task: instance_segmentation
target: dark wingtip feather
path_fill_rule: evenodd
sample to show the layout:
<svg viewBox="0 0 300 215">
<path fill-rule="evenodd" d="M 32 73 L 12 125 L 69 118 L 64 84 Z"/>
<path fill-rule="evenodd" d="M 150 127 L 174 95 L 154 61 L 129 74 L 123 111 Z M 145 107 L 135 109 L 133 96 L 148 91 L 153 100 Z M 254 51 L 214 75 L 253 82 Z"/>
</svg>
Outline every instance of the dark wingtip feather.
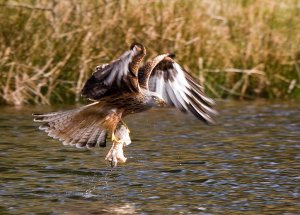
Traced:
<svg viewBox="0 0 300 215">
<path fill-rule="evenodd" d="M 33 121 L 36 122 L 43 122 L 44 121 L 44 117 L 42 116 L 38 117 L 40 116 L 34 116 L 34 117 Z"/>
<path fill-rule="evenodd" d="M 176 54 L 174 53 L 169 53 L 168 56 L 169 57 L 173 59 L 177 58 L 176 57 Z"/>
<path fill-rule="evenodd" d="M 43 124 L 39 126 L 39 130 L 47 130 L 49 127 L 50 129 L 50 127 L 49 123 L 44 123 L 46 124 Z"/>
<path fill-rule="evenodd" d="M 44 114 L 34 113 L 31 115 L 34 117 L 33 121 L 36 122 L 42 122 L 44 118 Z"/>
<path fill-rule="evenodd" d="M 200 120 L 206 124 L 208 124 L 207 120 L 204 119 L 194 108 L 191 104 L 186 103 L 186 105 L 188 109 L 196 118 Z"/>
<path fill-rule="evenodd" d="M 99 143 L 99 147 L 106 147 L 106 141 L 107 135 L 106 135 L 103 140 L 103 141 Z"/>
<path fill-rule="evenodd" d="M 140 47 L 144 46 L 140 43 L 135 41 L 133 41 L 130 47 L 130 48 L 132 51 L 135 46 L 140 46 Z"/>
</svg>

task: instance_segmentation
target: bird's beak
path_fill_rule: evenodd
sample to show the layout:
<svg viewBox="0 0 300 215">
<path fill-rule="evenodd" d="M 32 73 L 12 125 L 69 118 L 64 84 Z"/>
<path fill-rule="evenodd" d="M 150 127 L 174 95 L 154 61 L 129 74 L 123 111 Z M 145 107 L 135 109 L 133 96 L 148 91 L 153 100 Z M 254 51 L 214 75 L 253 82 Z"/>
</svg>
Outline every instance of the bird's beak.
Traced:
<svg viewBox="0 0 300 215">
<path fill-rule="evenodd" d="M 161 107 L 162 107 L 166 106 L 166 102 L 162 99 L 161 98 L 158 102 L 158 106 Z"/>
</svg>

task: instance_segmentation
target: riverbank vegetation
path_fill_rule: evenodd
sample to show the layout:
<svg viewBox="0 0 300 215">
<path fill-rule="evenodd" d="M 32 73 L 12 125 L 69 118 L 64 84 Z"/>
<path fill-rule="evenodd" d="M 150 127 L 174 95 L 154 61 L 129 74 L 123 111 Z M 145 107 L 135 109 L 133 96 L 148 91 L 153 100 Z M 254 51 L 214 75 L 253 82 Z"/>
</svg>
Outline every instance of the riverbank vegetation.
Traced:
<svg viewBox="0 0 300 215">
<path fill-rule="evenodd" d="M 97 65 L 113 60 L 126 50 L 132 41 L 139 41 L 147 47 L 148 58 L 164 52 L 175 52 L 177 61 L 194 74 L 204 86 L 207 93 L 216 98 L 235 98 L 240 99 L 273 98 L 300 98 L 300 0 L 283 0 L 279 1 L 267 0 L 166 0 L 89 0 L 85 1 L 75 0 L 24 0 L 20 1 L 0 0 L 0 104 L 21 105 L 29 103 L 44 104 L 80 101 L 80 91 L 85 81 Z"/>
</svg>

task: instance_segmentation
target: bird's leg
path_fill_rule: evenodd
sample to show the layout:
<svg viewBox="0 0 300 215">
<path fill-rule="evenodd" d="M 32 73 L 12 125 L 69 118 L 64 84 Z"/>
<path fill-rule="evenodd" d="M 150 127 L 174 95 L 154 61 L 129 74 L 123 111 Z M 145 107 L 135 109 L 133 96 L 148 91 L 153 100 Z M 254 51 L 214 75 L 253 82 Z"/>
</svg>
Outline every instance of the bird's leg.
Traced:
<svg viewBox="0 0 300 215">
<path fill-rule="evenodd" d="M 121 163 L 125 163 L 127 159 L 124 155 L 123 152 L 123 144 L 120 142 L 113 141 L 112 146 L 105 159 L 106 161 L 110 162 L 111 166 L 112 167 L 116 167 L 118 162 Z"/>
<path fill-rule="evenodd" d="M 128 132 L 129 134 L 130 132 L 129 127 L 127 125 L 121 118 L 120 121 L 126 128 Z"/>
<path fill-rule="evenodd" d="M 123 153 L 123 149 L 124 145 L 126 145 L 130 144 L 131 140 L 130 139 L 128 129 L 123 125 L 119 125 L 115 130 L 112 135 L 112 140 L 113 140 L 111 149 L 109 151 L 105 159 L 106 161 L 110 162 L 110 163 L 112 167 L 116 167 L 118 162 L 121 163 L 125 163 L 127 159 L 124 155 Z"/>
<path fill-rule="evenodd" d="M 113 131 L 112 136 L 111 138 L 113 143 L 115 142 L 119 142 L 119 140 L 115 135 Z"/>
</svg>

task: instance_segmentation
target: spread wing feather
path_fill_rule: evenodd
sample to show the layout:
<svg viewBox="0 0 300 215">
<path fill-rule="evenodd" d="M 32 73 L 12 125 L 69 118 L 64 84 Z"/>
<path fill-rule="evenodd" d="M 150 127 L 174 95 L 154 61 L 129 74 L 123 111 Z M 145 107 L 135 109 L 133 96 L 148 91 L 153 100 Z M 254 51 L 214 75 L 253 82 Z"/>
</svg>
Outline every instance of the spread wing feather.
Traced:
<svg viewBox="0 0 300 215">
<path fill-rule="evenodd" d="M 59 139 L 64 145 L 68 145 L 75 146 L 79 148 L 85 147 L 90 148 L 97 146 L 104 147 L 106 146 L 107 133 L 110 132 L 109 128 L 113 128 L 117 125 L 119 118 L 116 117 L 115 112 L 103 108 L 103 106 L 98 102 L 96 102 L 77 109 L 66 111 L 55 112 L 42 114 L 34 114 L 34 121 L 43 123 L 39 128 L 47 133 L 51 137 L 55 139 Z"/>
<path fill-rule="evenodd" d="M 93 100 L 97 100 L 103 97 L 108 96 L 114 93 L 130 91 L 130 92 L 138 90 L 138 83 L 137 78 L 135 73 L 130 70 L 130 66 L 136 53 L 135 48 L 126 52 L 118 59 L 114 61 L 109 64 L 104 64 L 100 66 L 96 67 L 95 71 L 85 84 L 81 92 L 82 96 Z"/>
<path fill-rule="evenodd" d="M 215 110 L 212 107 L 214 104 L 213 100 L 209 98 L 203 93 L 203 89 L 191 75 L 186 71 L 177 63 L 173 59 L 166 57 L 154 68 L 150 76 L 148 85 L 150 91 L 156 92 L 161 95 L 168 105 L 173 106 L 177 108 L 181 111 L 185 113 L 190 113 L 206 123 L 214 123 L 213 116 L 217 114 Z"/>
</svg>

